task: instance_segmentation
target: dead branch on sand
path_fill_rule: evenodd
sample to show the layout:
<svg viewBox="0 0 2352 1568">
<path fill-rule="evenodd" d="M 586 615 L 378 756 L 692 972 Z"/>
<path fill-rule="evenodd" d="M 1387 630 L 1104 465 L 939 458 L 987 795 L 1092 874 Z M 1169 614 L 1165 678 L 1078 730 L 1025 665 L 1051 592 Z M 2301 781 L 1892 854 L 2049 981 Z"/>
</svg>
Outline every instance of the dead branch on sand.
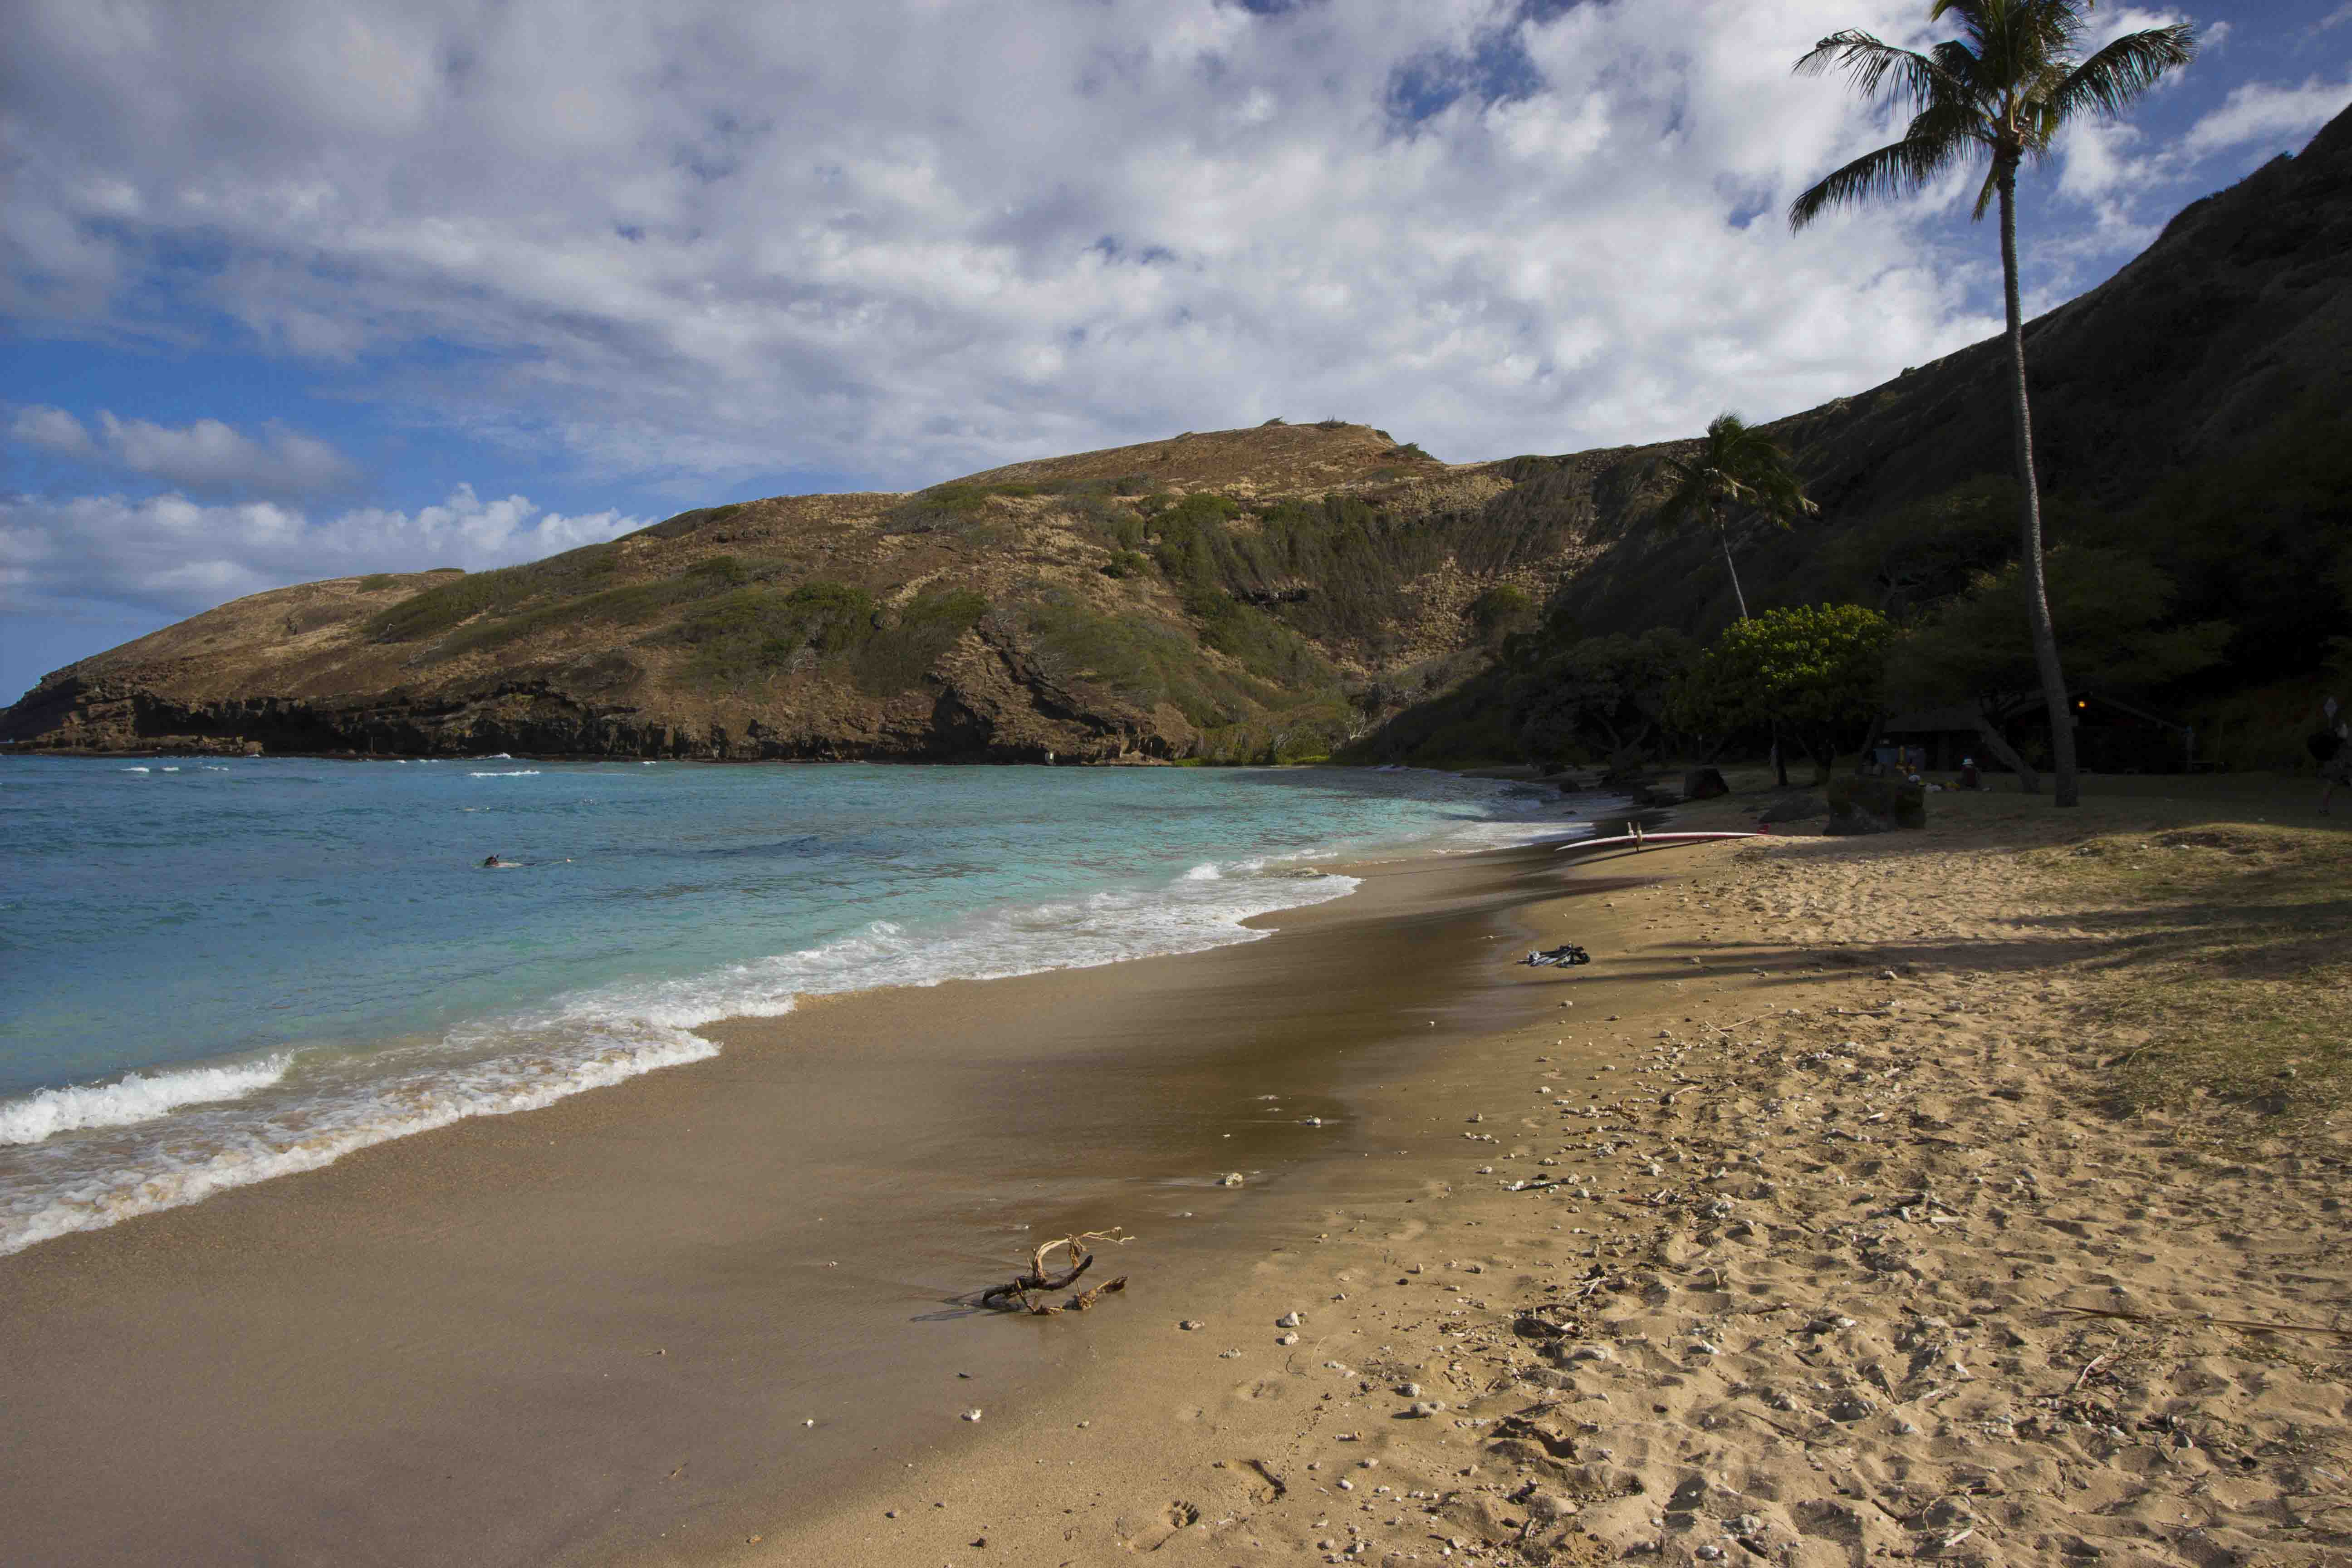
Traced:
<svg viewBox="0 0 2352 1568">
<path fill-rule="evenodd" d="M 1123 1291 L 1127 1282 L 1123 1276 L 1087 1289 L 1060 1305 L 1033 1299 L 1036 1295 L 1066 1289 L 1083 1275 L 1096 1259 L 1087 1247 L 1097 1242 L 1121 1246 L 1134 1238 L 1116 1226 L 1108 1230 L 1086 1232 L 1041 1243 L 1033 1251 L 1029 1270 L 1008 1283 L 989 1289 L 977 1299 L 980 1306 L 1008 1311 L 1019 1310 L 1036 1315 L 1053 1315 L 1066 1310 L 1087 1310 L 1104 1295 Z M 1058 1251 L 1066 1253 L 1067 1266 L 1059 1274 L 1049 1271 L 1047 1259 Z"/>
</svg>

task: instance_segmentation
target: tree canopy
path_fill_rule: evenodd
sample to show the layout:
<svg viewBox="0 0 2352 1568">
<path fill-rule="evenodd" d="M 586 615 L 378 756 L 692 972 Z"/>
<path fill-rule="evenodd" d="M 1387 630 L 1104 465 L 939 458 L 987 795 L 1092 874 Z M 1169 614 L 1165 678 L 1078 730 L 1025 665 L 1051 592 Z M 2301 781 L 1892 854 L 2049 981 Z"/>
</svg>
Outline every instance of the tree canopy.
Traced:
<svg viewBox="0 0 2352 1568">
<path fill-rule="evenodd" d="M 1726 411 L 1712 420 L 1697 451 L 1688 460 L 1669 456 L 1662 460 L 1677 482 L 1658 512 L 1660 521 L 1673 526 L 1697 516 L 1714 527 L 1730 574 L 1741 617 L 1748 614 L 1727 538 L 1729 517 L 1734 507 L 1786 529 L 1796 517 L 1818 513 L 1819 508 L 1807 498 L 1785 452 L 1759 429 L 1747 425 L 1737 414 Z"/>
<path fill-rule="evenodd" d="M 2045 158 L 2061 129 L 2078 119 L 2113 120 L 2168 71 L 2188 63 L 2194 54 L 2193 28 L 2182 23 L 2124 34 L 2085 58 L 2079 52 L 2088 26 L 2089 0 L 1934 0 L 1930 22 L 1952 18 L 1960 35 L 1921 52 L 1895 47 L 1861 29 L 1844 29 L 1823 38 L 1796 64 L 1801 75 L 1841 69 L 1862 97 L 1883 100 L 1910 116 L 1902 138 L 1848 163 L 1795 198 L 1789 214 L 1791 226 L 1800 228 L 1831 209 L 1916 195 L 1956 169 L 1981 158 L 1989 164 L 1973 211 L 1980 218 L 2021 158 Z"/>
<path fill-rule="evenodd" d="M 1654 628 L 1640 635 L 1613 635 L 1576 640 L 1535 666 L 1513 686 L 1512 726 L 1523 756 L 1552 764 L 1595 752 L 1618 767 L 1630 765 L 1652 744 L 1665 723 L 1668 693 L 1696 655 L 1689 639 L 1669 628 Z"/>
<path fill-rule="evenodd" d="M 1868 725 L 1877 710 L 1893 626 L 1877 612 L 1855 604 L 1777 608 L 1730 626 L 1676 686 L 1670 710 L 1678 726 L 1697 732 L 1716 734 L 1771 728 L 1796 742 L 1823 768 L 1840 747 Z"/>
<path fill-rule="evenodd" d="M 2161 625 L 2174 600 L 2174 585 L 2162 571 L 2137 554 L 2119 550 L 2074 545 L 2052 551 L 2044 567 L 2050 599 L 2067 667 L 2079 685 L 2124 691 L 2146 689 L 2208 668 L 2220 658 L 2233 631 L 2227 622 L 2208 621 L 2169 627 Z M 1897 640 L 1888 659 L 1887 692 L 1895 702 L 1913 706 L 1973 701 L 1990 712 L 2036 691 L 2040 679 L 2021 605 L 2021 573 L 2012 562 L 1999 570 L 1977 574 L 1969 589 Z"/>
</svg>

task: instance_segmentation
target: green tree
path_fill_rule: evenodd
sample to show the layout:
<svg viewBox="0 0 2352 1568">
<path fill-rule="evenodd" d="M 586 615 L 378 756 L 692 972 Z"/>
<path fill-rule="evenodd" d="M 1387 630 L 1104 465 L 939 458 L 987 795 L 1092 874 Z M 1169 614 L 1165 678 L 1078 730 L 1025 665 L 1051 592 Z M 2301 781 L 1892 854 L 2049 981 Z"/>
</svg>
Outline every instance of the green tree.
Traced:
<svg viewBox="0 0 2352 1568">
<path fill-rule="evenodd" d="M 2187 24 L 2131 32 L 2082 58 L 2079 51 L 2092 0 L 1934 0 L 1929 20 L 1954 16 L 1961 35 L 1922 52 L 1895 47 L 1862 30 L 1847 29 L 1822 39 L 1796 63 L 1801 75 L 1840 68 L 1864 97 L 1885 100 L 1912 113 L 1903 137 L 1836 170 L 1794 200 L 1789 214 L 1792 228 L 1801 228 L 1829 209 L 1917 194 L 1961 164 L 1984 157 L 1990 164 L 1972 213 L 1979 221 L 1998 197 L 2006 313 L 2014 458 L 2020 492 L 2023 602 L 2053 732 L 2057 805 L 2079 804 L 2079 784 L 2066 707 L 2067 689 L 2048 603 L 2026 375 L 2017 254 L 2014 193 L 2017 172 L 2024 158 L 2044 159 L 2061 129 L 2078 118 L 2113 119 L 2163 75 L 2190 60 L 2196 46 Z"/>
<path fill-rule="evenodd" d="M 1748 426 L 1735 413 L 1724 412 L 1712 420 L 1696 453 L 1688 461 L 1668 456 L 1664 462 L 1677 479 L 1676 486 L 1660 510 L 1660 520 L 1673 526 L 1696 515 L 1704 518 L 1715 531 L 1730 574 L 1741 619 L 1748 615 L 1728 539 L 1729 514 L 1736 506 L 1787 528 L 1796 516 L 1817 514 L 1819 508 L 1805 497 L 1785 453 L 1759 430 Z"/>
<path fill-rule="evenodd" d="M 1826 778 L 1837 750 L 1857 739 L 1877 711 L 1893 626 L 1876 612 L 1855 604 L 1777 608 L 1731 625 L 1675 687 L 1669 714 L 1678 727 L 1698 733 L 1722 734 L 1761 728 L 1791 738 L 1812 758 L 1819 778 Z"/>
<path fill-rule="evenodd" d="M 1580 752 L 1597 752 L 1608 759 L 1613 771 L 1637 766 L 1664 724 L 1668 692 L 1696 657 L 1690 640 L 1670 628 L 1654 628 L 1639 636 L 1615 635 L 1580 639 L 1559 650 L 1514 684 L 1511 698 L 1513 727 L 1523 755 L 1532 762 L 1556 765 Z"/>
<path fill-rule="evenodd" d="M 2175 596 L 2172 582 L 2147 559 L 2123 551 L 2071 545 L 2051 551 L 2045 571 L 2046 590 L 2066 635 L 2061 652 L 2076 679 L 2087 688 L 2126 690 L 2149 689 L 2210 667 L 2220 659 L 2233 629 L 2226 622 L 2210 621 L 2169 628 L 2160 625 Z M 2033 694 L 2039 683 L 2039 660 L 2021 612 L 2024 577 L 2013 562 L 1994 572 L 1978 574 L 1969 592 L 1947 603 L 1934 618 L 1903 634 L 1888 657 L 1886 691 L 1890 701 L 1906 706 L 1967 705 L 1990 753 L 2018 773 L 2024 793 L 2037 793 L 2039 779 L 1994 723 L 1997 716 Z M 2062 727 L 2071 742 L 2071 712 L 2062 708 Z"/>
</svg>

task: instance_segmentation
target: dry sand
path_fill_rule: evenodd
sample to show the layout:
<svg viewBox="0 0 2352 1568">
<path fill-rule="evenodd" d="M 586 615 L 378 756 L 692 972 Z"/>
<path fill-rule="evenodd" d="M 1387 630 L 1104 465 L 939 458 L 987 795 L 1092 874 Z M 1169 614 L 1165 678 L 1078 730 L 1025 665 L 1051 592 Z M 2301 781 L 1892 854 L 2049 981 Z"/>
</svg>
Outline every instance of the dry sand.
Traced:
<svg viewBox="0 0 2352 1568">
<path fill-rule="evenodd" d="M 1347 1097 L 1363 1157 L 1322 1163 L 1256 1204 L 1255 1255 L 1162 1273 L 1145 1216 L 1103 1212 L 1145 1235 L 1109 1262 L 1135 1284 L 1084 1318 L 1008 1321 L 1010 1335 L 1071 1335 L 1086 1356 L 1063 1386 L 986 1405 L 978 1439 L 918 1458 L 814 1518 L 800 1512 L 730 1554 L 751 1563 L 912 1564 L 1327 1562 L 1547 1563 L 1657 1555 L 1675 1561 L 2319 1564 L 2352 1562 L 2352 1246 L 2346 1241 L 2346 841 L 2322 828 L 2259 823 L 2278 805 L 2096 796 L 2079 813 L 1994 795 L 1937 798 L 1928 832 L 1859 840 L 1798 836 L 1607 863 L 1660 877 L 1655 886 L 1523 910 L 1529 933 L 1591 946 L 1591 968 L 1517 972 L 1548 1006 L 1539 1023 L 1359 1064 Z M 1743 802 L 1687 813 L 1731 822 Z"/>
</svg>

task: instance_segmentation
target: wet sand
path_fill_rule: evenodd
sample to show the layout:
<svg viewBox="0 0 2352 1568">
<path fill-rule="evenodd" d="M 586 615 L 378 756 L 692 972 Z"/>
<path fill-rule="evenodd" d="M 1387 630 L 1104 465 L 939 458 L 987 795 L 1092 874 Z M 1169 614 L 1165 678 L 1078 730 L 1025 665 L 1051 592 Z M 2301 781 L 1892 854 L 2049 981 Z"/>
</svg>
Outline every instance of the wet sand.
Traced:
<svg viewBox="0 0 2352 1568">
<path fill-rule="evenodd" d="M 1312 1166 L 1363 1157 L 1349 1106 L 1367 1061 L 1405 1041 L 1418 1056 L 1512 1024 L 1536 1004 L 1501 956 L 1524 934 L 1512 911 L 1557 889 L 1556 865 L 1538 851 L 1360 867 L 1366 886 L 1344 901 L 1265 917 L 1273 937 L 1203 954 L 819 1001 L 784 1018 L 717 1026 L 724 1054 L 517 1116 L 470 1121 L 293 1175 L 0 1258 L 0 1407 L 15 1437 L 0 1482 L 0 1562 L 515 1563 L 704 1560 L 826 1510 L 887 1468 L 955 1451 L 994 1429 L 959 1418 L 1078 1376 L 1119 1318 L 1152 1313 L 1259 1247 L 1270 1198 Z M 1031 1241 L 1065 1228 L 1116 1223 L 1143 1237 L 1119 1259 L 1138 1286 L 1087 1319 L 1045 1321 L 972 1313 L 955 1299 L 1009 1275 Z"/>
</svg>

